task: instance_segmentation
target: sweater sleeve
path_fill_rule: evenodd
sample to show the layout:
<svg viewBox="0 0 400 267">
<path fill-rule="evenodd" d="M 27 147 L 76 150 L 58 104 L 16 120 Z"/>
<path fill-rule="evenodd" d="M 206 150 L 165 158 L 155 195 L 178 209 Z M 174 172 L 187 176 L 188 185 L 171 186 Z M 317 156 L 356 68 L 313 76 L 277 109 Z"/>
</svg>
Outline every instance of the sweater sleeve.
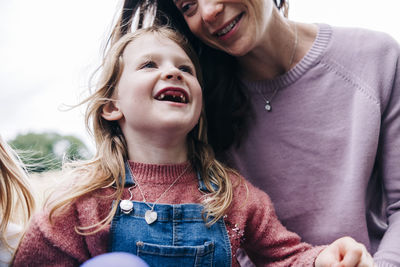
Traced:
<svg viewBox="0 0 400 267">
<path fill-rule="evenodd" d="M 243 247 L 256 266 L 313 266 L 315 260 L 319 253 L 323 250 L 324 246 L 314 247 L 306 243 L 301 242 L 301 238 L 296 234 L 287 230 L 280 222 L 276 215 L 271 201 L 267 194 L 246 182 L 249 190 L 246 203 L 243 209 L 247 210 L 245 232 Z"/>
<path fill-rule="evenodd" d="M 386 216 L 387 228 L 376 253 L 375 252 L 374 258 L 378 266 L 400 266 L 400 61 L 400 47 L 398 43 L 385 50 L 389 58 L 394 59 L 390 62 L 386 62 L 393 71 L 389 76 L 385 76 L 387 81 L 392 84 L 392 89 L 387 91 L 387 98 L 382 109 L 382 121 L 377 160 L 376 162 L 378 174 L 382 180 L 387 204 L 386 209 Z"/>
<path fill-rule="evenodd" d="M 33 218 L 16 252 L 12 266 L 77 266 L 84 261 L 89 258 L 84 242 L 83 237 L 76 234 L 71 226 L 75 225 L 77 221 L 76 215 L 72 212 L 68 212 L 67 214 L 63 215 L 61 220 L 57 220 L 56 225 L 51 225 L 48 220 L 47 213 L 36 214 Z"/>
</svg>

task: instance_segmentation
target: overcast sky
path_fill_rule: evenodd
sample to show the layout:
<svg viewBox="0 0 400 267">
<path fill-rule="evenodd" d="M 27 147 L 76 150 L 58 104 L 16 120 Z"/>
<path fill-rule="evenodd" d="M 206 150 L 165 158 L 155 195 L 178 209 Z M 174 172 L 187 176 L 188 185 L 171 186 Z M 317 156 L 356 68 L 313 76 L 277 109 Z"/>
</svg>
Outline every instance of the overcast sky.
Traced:
<svg viewBox="0 0 400 267">
<path fill-rule="evenodd" d="M 51 0 L 0 0 L 0 84 L 1 88 L 0 121 L 0 134 L 7 140 L 14 138 L 18 133 L 53 131 L 63 134 L 72 134 L 82 139 L 91 147 L 91 142 L 84 128 L 83 108 L 63 112 L 63 104 L 70 105 L 75 104 L 80 100 L 88 85 L 89 76 L 98 65 L 105 38 L 108 34 L 115 14 L 121 2 L 113 0 L 71 0 L 67 1 Z M 400 0 L 375 1 L 367 0 L 291 0 L 289 17 L 293 20 L 307 22 L 322 22 L 338 26 L 357 26 L 387 32 L 400 42 L 399 16 Z"/>
</svg>

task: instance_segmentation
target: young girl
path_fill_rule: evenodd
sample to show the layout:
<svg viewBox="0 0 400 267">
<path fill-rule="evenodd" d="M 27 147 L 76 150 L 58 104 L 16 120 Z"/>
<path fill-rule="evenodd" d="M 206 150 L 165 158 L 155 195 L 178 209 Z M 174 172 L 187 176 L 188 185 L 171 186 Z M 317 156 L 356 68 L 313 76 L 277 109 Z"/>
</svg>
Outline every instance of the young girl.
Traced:
<svg viewBox="0 0 400 267">
<path fill-rule="evenodd" d="M 50 210 L 35 217 L 16 254 L 14 266 L 33 266 L 75 266 L 97 255 L 107 252 L 128 252 L 139 256 L 152 266 L 238 266 L 234 253 L 240 247 L 244 248 L 258 266 L 326 266 L 341 262 L 346 266 L 372 266 L 373 262 L 364 247 L 350 238 L 340 239 L 328 247 L 312 247 L 308 244 L 300 242 L 300 237 L 288 231 L 279 223 L 270 200 L 267 195 L 244 180 L 235 172 L 217 162 L 207 141 L 203 110 L 200 69 L 195 53 L 181 36 L 169 29 L 152 27 L 126 35 L 113 45 L 105 58 L 98 88 L 88 100 L 87 122 L 92 120 L 97 152 L 93 160 L 75 165 L 73 182 L 64 194 L 55 196 Z"/>
<path fill-rule="evenodd" d="M 30 190 L 27 176 L 22 164 L 17 155 L 0 136 L 0 266 L 8 266 L 11 260 L 12 255 L 21 237 L 25 224 L 31 215 L 35 205 L 35 202 Z"/>
</svg>

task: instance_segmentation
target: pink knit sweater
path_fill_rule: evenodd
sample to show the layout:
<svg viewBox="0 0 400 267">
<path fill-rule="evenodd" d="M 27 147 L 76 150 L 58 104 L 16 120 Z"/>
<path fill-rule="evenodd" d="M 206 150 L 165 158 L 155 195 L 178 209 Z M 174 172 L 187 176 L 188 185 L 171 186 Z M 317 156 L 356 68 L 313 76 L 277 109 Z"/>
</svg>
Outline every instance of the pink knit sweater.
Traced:
<svg viewBox="0 0 400 267">
<path fill-rule="evenodd" d="M 34 217 L 25 235 L 15 256 L 14 266 L 77 266 L 92 257 L 107 252 L 109 236 L 109 226 L 95 234 L 87 236 L 78 235 L 74 230 L 74 226 L 87 226 L 98 222 L 108 214 L 113 199 L 109 197 L 115 189 L 107 188 L 86 196 L 78 201 L 63 215 L 57 218 L 55 225 L 51 225 L 48 220 L 48 214 L 44 212 Z M 313 248 L 308 244 L 300 242 L 300 237 L 294 233 L 287 231 L 285 227 L 281 225 L 276 216 L 271 201 L 265 193 L 245 181 L 235 188 L 233 201 L 230 209 L 224 218 L 232 247 L 232 266 L 239 266 L 235 258 L 235 253 L 239 247 L 243 247 L 257 266 L 313 266 L 316 257 L 323 247 L 317 247 Z M 133 173 L 141 186 L 147 201 L 154 202 L 186 167 L 189 163 L 173 165 L 153 165 L 137 163 L 130 163 Z M 199 191 L 196 172 L 190 168 L 159 202 L 172 204 L 193 203 L 199 203 L 203 194 Z M 137 187 L 132 190 L 133 200 L 142 201 L 141 195 Z M 130 197 L 127 189 L 124 195 L 125 200 Z M 234 183 L 238 183 L 239 178 L 232 176 Z M 246 190 L 248 186 L 248 195 Z"/>
</svg>

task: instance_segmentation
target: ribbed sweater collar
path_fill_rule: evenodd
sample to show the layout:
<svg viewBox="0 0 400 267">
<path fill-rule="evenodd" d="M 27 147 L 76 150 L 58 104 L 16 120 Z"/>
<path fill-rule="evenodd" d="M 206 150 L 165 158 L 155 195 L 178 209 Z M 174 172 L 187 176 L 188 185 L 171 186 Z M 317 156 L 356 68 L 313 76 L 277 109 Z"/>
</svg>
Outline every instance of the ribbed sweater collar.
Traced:
<svg viewBox="0 0 400 267">
<path fill-rule="evenodd" d="M 134 176 L 133 179 L 139 180 L 139 183 L 158 184 L 170 184 L 187 168 L 185 172 L 179 180 L 178 183 L 193 181 L 194 177 L 196 177 L 196 174 L 190 163 L 191 162 L 186 162 L 178 164 L 161 164 L 163 165 L 156 164 L 136 163 L 138 162 L 129 161 L 129 165 Z"/>
<path fill-rule="evenodd" d="M 284 88 L 289 86 L 298 80 L 306 72 L 320 61 L 321 56 L 323 55 L 326 49 L 331 38 L 332 29 L 329 25 L 325 24 L 318 24 L 318 32 L 315 41 L 310 49 L 299 63 L 293 68 L 287 72 L 271 80 L 267 80 L 253 81 L 241 80 L 250 90 L 254 89 L 256 91 L 269 91 L 277 89 Z"/>
</svg>

